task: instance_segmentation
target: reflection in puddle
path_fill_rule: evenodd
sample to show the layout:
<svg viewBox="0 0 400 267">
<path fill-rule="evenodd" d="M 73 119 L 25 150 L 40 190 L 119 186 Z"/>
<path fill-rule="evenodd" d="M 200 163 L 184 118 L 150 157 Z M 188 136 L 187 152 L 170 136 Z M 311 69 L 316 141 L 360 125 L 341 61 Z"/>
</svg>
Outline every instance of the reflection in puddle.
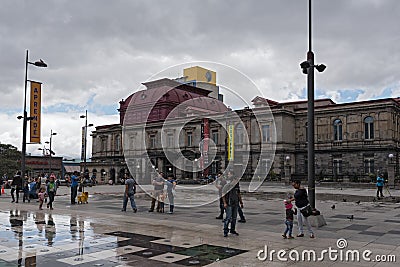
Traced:
<svg viewBox="0 0 400 267">
<path fill-rule="evenodd" d="M 10 262 L 16 261 L 18 266 L 37 266 L 36 260 L 38 255 L 42 255 L 50 253 L 50 248 L 55 247 L 61 251 L 65 246 L 71 250 L 77 249 L 77 255 L 83 255 L 84 251 L 85 235 L 92 239 L 95 235 L 93 231 L 93 227 L 85 227 L 85 221 L 81 218 L 74 216 L 54 215 L 39 211 L 29 211 L 10 210 L 9 216 L 0 216 L 0 225 L 1 229 L 7 229 L 0 232 L 0 266 L 3 260 Z M 54 253 L 55 256 L 64 256 L 64 253 Z M 86 224 L 90 225 L 90 222 L 86 221 Z"/>
</svg>

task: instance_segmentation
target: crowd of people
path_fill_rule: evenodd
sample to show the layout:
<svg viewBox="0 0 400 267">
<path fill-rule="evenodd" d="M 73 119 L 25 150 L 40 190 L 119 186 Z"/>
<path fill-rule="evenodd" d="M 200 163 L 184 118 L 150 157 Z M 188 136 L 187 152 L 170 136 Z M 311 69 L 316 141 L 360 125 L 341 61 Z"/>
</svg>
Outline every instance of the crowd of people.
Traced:
<svg viewBox="0 0 400 267">
<path fill-rule="evenodd" d="M 246 223 L 243 211 L 244 206 L 240 191 L 239 177 L 234 176 L 233 171 L 228 171 L 226 177 L 220 171 L 213 183 L 218 190 L 219 198 L 219 215 L 215 218 L 223 220 L 223 236 L 227 237 L 228 233 L 238 236 L 239 234 L 236 230 L 236 222 Z M 21 191 L 23 194 L 23 202 L 29 202 L 33 199 L 37 199 L 39 203 L 39 209 L 43 210 L 43 204 L 47 202 L 47 207 L 52 211 L 58 185 L 54 173 L 34 178 L 26 177 L 23 179 L 19 170 L 13 178 L 11 184 L 11 193 L 12 203 L 18 203 Z M 285 230 L 282 237 L 292 239 L 293 237 L 293 229 L 295 214 L 297 218 L 298 230 L 297 237 L 304 237 L 304 232 L 303 225 L 306 225 L 310 238 L 315 237 L 310 223 L 308 217 L 312 215 L 319 215 L 319 211 L 311 207 L 308 199 L 307 190 L 301 185 L 301 181 L 295 180 L 291 183 L 295 191 L 293 195 L 289 194 L 284 201 L 285 211 Z M 152 181 L 153 188 L 151 204 L 149 212 L 157 211 L 164 214 L 166 201 L 169 206 L 168 214 L 174 214 L 174 199 L 176 195 L 176 188 L 177 182 L 173 174 L 169 174 L 165 176 L 161 171 Z M 136 188 L 138 184 L 131 175 L 127 174 L 124 179 L 125 183 L 122 207 L 121 211 L 126 212 L 128 201 L 130 201 L 131 207 L 135 214 L 138 210 L 135 201 Z M 85 176 L 75 171 L 68 179 L 71 190 L 71 205 L 75 205 L 79 186 L 83 183 Z M 377 181 L 377 195 L 383 197 L 382 190 L 385 181 L 378 174 Z M 239 214 L 240 219 L 236 220 Z M 295 202 L 295 207 L 291 203 Z"/>
</svg>

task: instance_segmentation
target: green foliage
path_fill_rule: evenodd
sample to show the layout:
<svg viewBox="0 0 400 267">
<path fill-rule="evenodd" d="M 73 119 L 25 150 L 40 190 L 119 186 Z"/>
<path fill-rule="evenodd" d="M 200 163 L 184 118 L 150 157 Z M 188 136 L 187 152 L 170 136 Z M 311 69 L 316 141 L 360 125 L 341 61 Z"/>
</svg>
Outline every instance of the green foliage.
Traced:
<svg viewBox="0 0 400 267">
<path fill-rule="evenodd" d="M 7 175 L 8 179 L 10 179 L 15 175 L 16 171 L 20 169 L 20 166 L 21 152 L 17 150 L 17 148 L 9 144 L 1 144 L 0 142 L 0 174 L 1 178 L 5 173 Z"/>
</svg>

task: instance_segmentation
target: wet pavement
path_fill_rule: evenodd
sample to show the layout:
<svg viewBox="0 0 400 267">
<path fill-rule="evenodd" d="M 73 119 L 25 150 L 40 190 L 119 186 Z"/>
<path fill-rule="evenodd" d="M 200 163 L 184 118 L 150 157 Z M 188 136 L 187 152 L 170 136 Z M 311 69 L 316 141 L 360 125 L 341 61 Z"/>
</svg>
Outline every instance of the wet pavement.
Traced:
<svg viewBox="0 0 400 267">
<path fill-rule="evenodd" d="M 90 192 L 89 204 L 69 206 L 68 188 L 61 188 L 55 202 L 55 209 L 51 211 L 47 209 L 40 211 L 35 199 L 29 203 L 10 203 L 10 194 L 0 196 L 0 266 L 239 266 L 321 266 L 321 262 L 308 262 L 295 260 L 281 261 L 277 259 L 261 261 L 256 255 L 267 246 L 271 250 L 284 250 L 288 252 L 294 250 L 314 249 L 319 252 L 330 247 L 338 249 L 337 240 L 342 237 L 347 243 L 347 248 L 364 250 L 369 249 L 375 255 L 395 255 L 400 262 L 400 204 L 385 202 L 361 202 L 329 200 L 318 201 L 318 207 L 324 215 L 327 225 L 315 230 L 316 239 L 305 237 L 286 240 L 281 237 L 284 227 L 284 207 L 280 198 L 261 199 L 248 193 L 244 198 L 246 223 L 239 223 L 236 228 L 240 235 L 223 237 L 221 220 L 214 219 L 218 212 L 218 204 L 214 202 L 205 206 L 187 208 L 177 207 L 175 214 L 148 213 L 149 199 L 142 196 L 137 198 L 138 212 L 121 212 L 123 186 L 98 186 L 86 189 Z M 324 266 L 398 266 L 396 263 L 369 261 L 347 262 L 324 259 Z M 360 195 L 370 192 L 360 190 Z M 286 192 L 292 189 L 281 188 Z M 296 225 L 293 234 L 297 234 Z"/>
</svg>

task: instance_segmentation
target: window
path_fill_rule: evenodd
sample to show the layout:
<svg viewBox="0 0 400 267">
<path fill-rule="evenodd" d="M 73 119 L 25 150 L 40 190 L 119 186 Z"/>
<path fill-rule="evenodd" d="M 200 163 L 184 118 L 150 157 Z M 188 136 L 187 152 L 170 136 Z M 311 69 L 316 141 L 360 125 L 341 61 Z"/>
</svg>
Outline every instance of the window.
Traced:
<svg viewBox="0 0 400 267">
<path fill-rule="evenodd" d="M 101 151 L 106 151 L 107 149 L 107 139 L 105 138 L 101 138 Z"/>
<path fill-rule="evenodd" d="M 365 139 L 370 140 L 370 139 L 374 139 L 374 131 L 373 118 L 370 116 L 369 116 L 364 119 L 365 135 Z"/>
<path fill-rule="evenodd" d="M 156 136 L 153 134 L 152 133 L 149 137 L 149 142 L 150 148 L 155 148 L 156 146 Z"/>
<path fill-rule="evenodd" d="M 341 175 L 343 171 L 342 168 L 342 159 L 340 158 L 335 158 L 337 159 L 333 159 L 333 173 L 336 177 L 336 175 Z"/>
<path fill-rule="evenodd" d="M 263 142 L 267 142 L 271 141 L 270 129 L 270 125 L 263 125 L 262 128 L 262 140 Z"/>
<path fill-rule="evenodd" d="M 187 146 L 192 146 L 193 142 L 192 137 L 193 139 L 192 132 L 187 132 Z"/>
<path fill-rule="evenodd" d="M 372 158 L 364 158 L 364 170 L 365 174 L 374 173 L 374 158 L 370 157 Z"/>
<path fill-rule="evenodd" d="M 342 121 L 340 119 L 336 119 L 333 124 L 334 136 L 334 141 L 340 141 L 344 140 L 342 138 Z"/>
<path fill-rule="evenodd" d="M 216 145 L 217 143 L 218 145 L 218 138 L 219 134 L 218 136 L 218 130 L 213 130 L 212 133 L 212 139 Z"/>
<path fill-rule="evenodd" d="M 172 133 L 169 133 L 167 136 L 167 144 L 168 148 L 170 148 L 174 147 L 174 137 Z"/>
<path fill-rule="evenodd" d="M 244 135 L 243 128 L 242 124 L 239 124 L 236 128 L 236 135 L 234 139 L 235 141 L 236 139 L 236 144 L 243 144 L 244 140 Z"/>
<path fill-rule="evenodd" d="M 117 135 L 115 139 L 115 151 L 120 151 L 121 149 L 121 136 L 119 135 Z"/>
</svg>

